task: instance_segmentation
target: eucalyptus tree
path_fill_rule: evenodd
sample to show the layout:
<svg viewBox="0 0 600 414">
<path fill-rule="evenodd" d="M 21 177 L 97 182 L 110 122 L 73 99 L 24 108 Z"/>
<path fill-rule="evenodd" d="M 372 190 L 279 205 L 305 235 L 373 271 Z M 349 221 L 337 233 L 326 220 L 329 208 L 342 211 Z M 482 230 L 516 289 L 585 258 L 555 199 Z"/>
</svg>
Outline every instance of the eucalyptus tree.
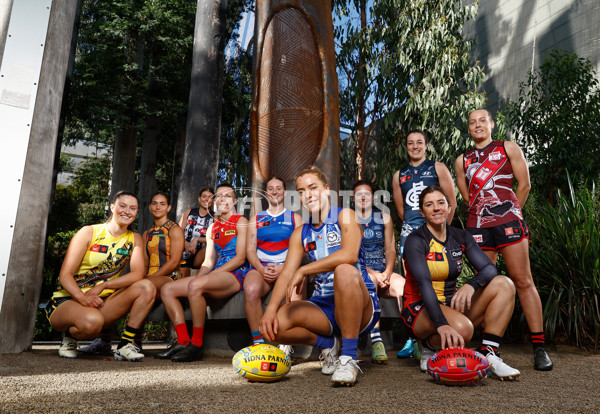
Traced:
<svg viewBox="0 0 600 414">
<path fill-rule="evenodd" d="M 473 42 L 464 38 L 462 29 L 465 22 L 476 17 L 478 3 L 466 4 L 462 1 L 450 0 L 353 0 L 349 1 L 333 0 L 337 16 L 335 32 L 338 40 L 338 71 L 340 78 L 341 122 L 349 124 L 357 137 L 352 163 L 357 165 L 355 176 L 375 177 L 380 187 L 389 187 L 393 172 L 407 160 L 400 144 L 409 130 L 417 127 L 431 131 L 435 137 L 431 145 L 437 159 L 450 165 L 455 156 L 468 146 L 469 141 L 462 133 L 461 120 L 465 120 L 468 110 L 484 105 L 484 95 L 477 90 L 484 74 L 477 62 L 472 62 L 469 55 Z M 376 140 L 375 156 L 368 156 L 369 140 Z"/>
</svg>

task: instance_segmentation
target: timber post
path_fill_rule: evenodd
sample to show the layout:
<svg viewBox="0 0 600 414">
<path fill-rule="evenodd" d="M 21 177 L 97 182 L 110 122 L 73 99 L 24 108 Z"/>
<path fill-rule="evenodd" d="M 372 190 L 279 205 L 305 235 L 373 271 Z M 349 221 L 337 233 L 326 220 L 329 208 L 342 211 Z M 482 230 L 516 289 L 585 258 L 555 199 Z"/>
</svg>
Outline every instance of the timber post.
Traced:
<svg viewBox="0 0 600 414">
<path fill-rule="evenodd" d="M 62 100 L 79 2 L 68 0 L 20 0 L 13 5 L 1 69 L 3 82 L 0 86 L 0 108 L 3 113 L 0 145 L 10 140 L 13 150 L 7 155 L 9 167 L 2 166 L 2 172 L 7 182 L 7 199 L 15 201 L 14 207 L 9 206 L 3 211 L 7 220 L 1 234 L 8 245 L 0 246 L 2 259 L 8 258 L 7 263 L 1 263 L 0 282 L 0 353 L 18 353 L 30 348 L 33 338 L 35 321 L 40 292 L 47 224 L 53 186 L 53 174 Z M 27 43 L 28 36 L 22 36 L 23 31 L 35 32 L 42 40 L 29 36 L 35 40 Z M 31 59 L 23 63 L 17 58 L 31 52 Z M 7 115 L 16 120 L 4 120 Z M 13 54 L 17 48 L 20 54 Z M 22 80 L 31 80 L 31 84 Z"/>
</svg>

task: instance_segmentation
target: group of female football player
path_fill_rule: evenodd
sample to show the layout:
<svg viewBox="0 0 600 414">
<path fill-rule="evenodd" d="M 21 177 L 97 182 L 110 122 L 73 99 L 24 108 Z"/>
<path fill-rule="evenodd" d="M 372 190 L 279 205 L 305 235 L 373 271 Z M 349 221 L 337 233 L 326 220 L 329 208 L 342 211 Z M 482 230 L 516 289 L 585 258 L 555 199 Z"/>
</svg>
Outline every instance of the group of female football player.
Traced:
<svg viewBox="0 0 600 414">
<path fill-rule="evenodd" d="M 374 207 L 374 184 L 361 180 L 353 186 L 355 209 L 339 208 L 332 205 L 327 177 L 315 167 L 300 172 L 293 182 L 309 221 L 284 207 L 285 181 L 273 176 L 264 188 L 269 208 L 247 219 L 236 212 L 236 191 L 230 184 L 220 184 L 214 193 L 206 187 L 199 192 L 199 207 L 185 211 L 178 225 L 167 218 L 171 207 L 168 197 L 156 193 L 150 206 L 155 225 L 141 236 L 129 230 L 138 212 L 138 199 L 131 193 L 119 192 L 110 203 L 111 217 L 106 223 L 84 227 L 72 238 L 59 277 L 59 286 L 45 309 L 52 326 L 65 334 L 58 355 L 74 358 L 78 352 L 114 352 L 115 360 L 142 360 L 141 331 L 156 298 L 161 299 L 177 334 L 177 341 L 154 357 L 182 361 L 202 359 L 204 328 L 207 310 L 206 298 L 227 298 L 243 290 L 246 298 L 245 309 L 254 344 L 272 340 L 289 353 L 291 345 L 305 344 L 321 348 L 322 372 L 331 376 L 333 384 L 354 385 L 359 371 L 357 356 L 358 336 L 363 333 L 371 332 L 374 362 L 384 363 L 388 360 L 378 327 L 380 312 L 378 294 L 397 299 L 403 320 L 412 336 L 397 357 L 407 357 L 418 351 L 422 369 L 436 349 L 465 346 L 473 335 L 474 327 L 483 326 L 481 351 L 489 360 L 492 374 L 502 379 L 515 379 L 521 374 L 499 358 L 499 344 L 513 312 L 516 291 L 519 296 L 532 337 L 535 369 L 552 370 L 552 362 L 545 350 L 541 301 L 530 272 L 527 228 L 521 210 L 530 189 L 528 166 L 518 144 L 492 140 L 493 120 L 488 110 L 480 109 L 469 114 L 468 129 L 475 147 L 458 157 L 455 166 L 458 189 L 468 208 L 467 229 L 463 230 L 450 226 L 456 207 L 454 181 L 446 165 L 427 159 L 428 133 L 417 129 L 405 135 L 409 164 L 395 173 L 392 182 L 395 206 L 402 223 L 400 242 L 401 263 L 396 272 L 396 247 L 391 216 Z M 112 324 L 129 313 L 118 347 L 113 351 L 106 334 Z M 457 283 L 466 257 L 477 273 L 457 290 Z M 498 276 L 495 264 L 498 253 L 502 253 L 510 277 Z M 188 299 L 192 319 L 191 336 L 186 323 L 182 298 Z M 314 277 L 314 292 L 305 300 L 308 277 Z M 96 338 L 89 346 L 78 350 L 77 339 Z M 264 315 L 260 298 L 273 291 Z M 200 268 L 195 275 L 189 277 L 191 268 Z M 306 255 L 309 263 L 301 264 Z"/>
</svg>

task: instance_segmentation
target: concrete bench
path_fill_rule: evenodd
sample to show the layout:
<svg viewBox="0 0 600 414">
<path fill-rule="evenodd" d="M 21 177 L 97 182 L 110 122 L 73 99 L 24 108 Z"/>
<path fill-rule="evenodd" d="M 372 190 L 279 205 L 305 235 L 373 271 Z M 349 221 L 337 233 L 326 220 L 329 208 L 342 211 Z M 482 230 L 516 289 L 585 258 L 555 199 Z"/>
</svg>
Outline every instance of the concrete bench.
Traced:
<svg viewBox="0 0 600 414">
<path fill-rule="evenodd" d="M 227 299 L 217 299 L 207 298 L 207 320 L 217 320 L 246 319 L 245 309 L 244 308 L 245 300 L 243 292 L 240 292 Z M 380 298 L 381 318 L 399 318 L 400 316 L 397 301 L 391 298 Z M 148 316 L 147 321 L 169 321 L 163 302 L 158 302 Z M 186 320 L 191 320 L 191 314 L 186 299 L 183 299 Z M 271 291 L 263 300 L 263 309 L 266 309 L 271 295 Z"/>
<path fill-rule="evenodd" d="M 244 292 L 240 292 L 227 299 L 207 299 L 207 318 L 205 326 L 205 335 L 204 340 L 206 352 L 213 355 L 222 356 L 232 356 L 234 352 L 252 343 L 250 329 L 247 323 L 244 305 Z M 381 298 L 380 303 L 382 311 L 382 336 L 388 348 L 392 346 L 392 338 L 391 323 L 384 323 L 394 318 L 399 318 L 399 311 L 396 299 Z M 308 346 L 294 346 L 294 357 L 313 360 L 317 359 L 320 351 Z M 169 321 L 163 302 L 158 302 L 148 316 L 147 321 Z M 185 311 L 185 317 L 189 327 L 191 321 L 191 313 L 186 299 L 182 299 Z M 271 294 L 270 292 L 263 300 L 263 310 L 268 304 Z M 370 346 L 361 352 L 366 355 L 370 355 Z M 171 335 L 176 336 L 172 330 Z"/>
</svg>

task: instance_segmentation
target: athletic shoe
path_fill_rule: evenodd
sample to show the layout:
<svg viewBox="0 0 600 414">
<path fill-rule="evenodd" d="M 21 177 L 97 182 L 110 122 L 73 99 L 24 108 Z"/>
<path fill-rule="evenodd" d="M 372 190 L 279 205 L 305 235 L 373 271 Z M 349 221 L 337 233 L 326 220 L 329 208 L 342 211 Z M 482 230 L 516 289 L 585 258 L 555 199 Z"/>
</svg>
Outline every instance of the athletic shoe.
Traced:
<svg viewBox="0 0 600 414">
<path fill-rule="evenodd" d="M 359 371 L 362 372 L 359 367 L 357 360 L 352 359 L 352 357 L 343 355 L 344 356 L 340 356 L 336 364 L 335 370 L 333 374 L 331 379 L 334 386 L 352 386 L 355 384 L 357 377 Z"/>
<path fill-rule="evenodd" d="M 132 343 L 128 343 L 128 344 L 124 346 L 113 351 L 114 357 L 116 361 L 125 361 L 136 362 L 141 361 L 144 357 L 144 355 L 136 351 L 136 349 Z"/>
<path fill-rule="evenodd" d="M 421 357 L 420 350 L 420 346 L 419 341 L 415 340 L 413 343 L 413 357 L 416 361 L 420 363 Z"/>
<path fill-rule="evenodd" d="M 154 358 L 161 359 L 171 359 L 171 357 L 186 347 L 186 345 L 178 344 L 177 342 L 173 342 L 165 351 L 163 351 L 154 355 Z"/>
<path fill-rule="evenodd" d="M 111 355 L 112 353 L 111 342 L 106 342 L 100 338 L 96 338 L 88 345 L 79 349 L 78 348 L 78 352 L 86 354 L 103 355 Z"/>
<path fill-rule="evenodd" d="M 76 358 L 78 355 L 77 351 L 78 347 L 78 342 L 75 338 L 68 336 L 63 332 L 62 342 L 59 348 L 58 353 L 60 357 L 67 358 Z"/>
<path fill-rule="evenodd" d="M 423 344 L 419 343 L 420 353 L 420 367 L 421 371 L 426 372 L 427 370 L 427 363 L 430 358 L 434 355 L 434 351 L 423 345 Z"/>
<path fill-rule="evenodd" d="M 384 344 L 380 341 L 379 341 L 372 344 L 372 361 L 373 363 L 382 364 L 387 364 L 388 360 L 388 358 Z"/>
<path fill-rule="evenodd" d="M 413 357 L 414 351 L 415 349 L 413 339 L 409 338 L 406 342 L 402 349 L 396 353 L 397 358 L 401 359 L 404 358 L 409 358 Z"/>
<path fill-rule="evenodd" d="M 279 349 L 283 351 L 290 360 L 291 360 L 291 356 L 294 351 L 293 347 L 290 345 L 284 345 L 282 344 L 278 346 Z"/>
<path fill-rule="evenodd" d="M 329 375 L 333 374 L 335 370 L 338 357 L 340 350 L 340 341 L 334 336 L 334 344 L 332 348 L 322 349 L 319 359 L 322 361 L 322 370 L 321 370 L 324 375 Z"/>
<path fill-rule="evenodd" d="M 520 375 L 520 371 L 511 367 L 505 363 L 503 361 L 500 357 L 496 355 L 494 351 L 491 347 L 487 347 L 487 354 L 485 355 L 489 363 L 490 369 L 488 374 L 501 380 L 514 380 L 518 379 Z"/>
<path fill-rule="evenodd" d="M 540 347 L 534 350 L 534 369 L 542 371 L 549 371 L 553 369 L 553 363 L 551 359 L 544 348 Z"/>
<path fill-rule="evenodd" d="M 188 362 L 192 361 L 201 360 L 203 356 L 204 351 L 203 346 L 199 347 L 191 343 L 186 345 L 183 349 L 176 353 L 171 357 L 171 361 L 176 362 Z"/>
</svg>

